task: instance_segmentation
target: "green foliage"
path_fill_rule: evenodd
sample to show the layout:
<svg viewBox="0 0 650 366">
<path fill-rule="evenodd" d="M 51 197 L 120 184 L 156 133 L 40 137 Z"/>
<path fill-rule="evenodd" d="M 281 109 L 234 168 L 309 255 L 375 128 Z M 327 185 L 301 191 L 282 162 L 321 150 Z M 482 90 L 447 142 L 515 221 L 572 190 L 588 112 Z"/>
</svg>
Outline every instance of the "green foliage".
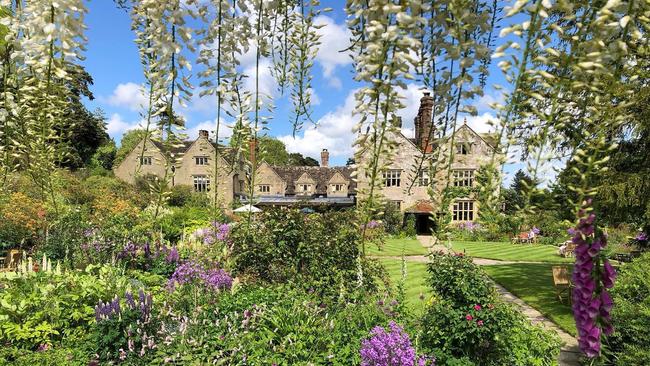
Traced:
<svg viewBox="0 0 650 366">
<path fill-rule="evenodd" d="M 396 205 L 386 205 L 383 214 L 382 222 L 385 232 L 390 235 L 397 235 L 401 234 L 404 221 L 404 215 Z"/>
<path fill-rule="evenodd" d="M 417 234 L 416 221 L 415 215 L 409 215 L 407 218 L 403 228 L 403 235 L 410 238 L 415 238 Z"/>
<path fill-rule="evenodd" d="M 92 157 L 90 162 L 90 166 L 94 168 L 101 168 L 110 171 L 113 167 L 117 152 L 117 149 L 114 141 L 111 140 L 106 143 L 98 147 Z"/>
<path fill-rule="evenodd" d="M 164 239 L 170 242 L 175 243 L 179 241 L 185 234 L 189 233 L 198 228 L 207 226 L 213 218 L 213 214 L 209 207 L 203 206 L 185 206 L 178 208 L 172 208 L 171 213 L 164 215 L 158 219 L 156 226 L 160 229 Z M 217 217 L 217 221 L 223 221 L 223 217 Z"/>
<path fill-rule="evenodd" d="M 360 261 L 360 252 L 358 247 L 359 231 L 352 225 L 354 218 L 351 212 L 330 212 L 322 214 L 307 215 L 295 210 L 268 210 L 258 215 L 250 228 L 245 225 L 234 225 L 231 236 L 233 243 L 233 256 L 235 260 L 235 272 L 240 275 L 244 275 L 270 282 L 279 282 L 296 281 L 312 284 L 320 289 L 338 294 L 339 285 L 351 288 L 357 285 L 357 274 Z M 364 276 L 364 285 L 371 288 L 374 286 L 372 276 Z M 370 266 L 364 260 L 362 266 Z"/>
<path fill-rule="evenodd" d="M 647 341 L 650 337 L 650 297 L 650 252 L 631 262 L 622 266 L 612 293 L 614 304 L 612 319 L 615 331 L 614 335 L 610 339 L 607 353 L 612 364 L 617 365 L 646 364 L 650 363 L 650 351 L 647 346 Z"/>
<path fill-rule="evenodd" d="M 34 350 L 40 345 L 57 343 L 64 339 L 68 341 L 83 339 L 94 321 L 94 307 L 100 299 L 112 298 L 118 289 L 126 288 L 128 283 L 126 278 L 120 276 L 113 267 L 90 267 L 85 271 L 69 271 L 59 275 L 41 272 L 35 274 L 15 276 L 0 280 L 4 288 L 0 293 L 0 341 L 14 347 Z"/>
<path fill-rule="evenodd" d="M 531 325 L 523 315 L 510 305 L 502 302 L 495 293 L 485 274 L 478 266 L 474 265 L 471 258 L 461 255 L 451 255 L 434 253 L 429 268 L 429 282 L 434 291 L 433 303 L 428 307 L 422 319 L 423 327 L 422 344 L 435 352 L 443 363 L 452 360 L 447 364 L 456 364 L 456 358 L 466 358 L 478 365 L 553 365 L 559 352 L 560 343 L 558 338 L 540 327 Z"/>
<path fill-rule="evenodd" d="M 258 138 L 259 158 L 262 161 L 266 162 L 270 165 L 277 166 L 286 166 L 289 161 L 289 155 L 283 142 L 279 140 L 269 136 L 263 136 Z"/>
<path fill-rule="evenodd" d="M 487 282 L 487 276 L 478 266 L 474 264 L 472 258 L 461 254 L 455 255 L 451 255 L 437 252 L 430 255 L 431 262 L 428 265 L 429 276 L 428 281 L 430 286 L 439 296 L 443 297 L 452 303 L 461 306 L 466 306 L 485 303 L 490 301 L 494 294 L 494 290 L 491 285 Z"/>
</svg>

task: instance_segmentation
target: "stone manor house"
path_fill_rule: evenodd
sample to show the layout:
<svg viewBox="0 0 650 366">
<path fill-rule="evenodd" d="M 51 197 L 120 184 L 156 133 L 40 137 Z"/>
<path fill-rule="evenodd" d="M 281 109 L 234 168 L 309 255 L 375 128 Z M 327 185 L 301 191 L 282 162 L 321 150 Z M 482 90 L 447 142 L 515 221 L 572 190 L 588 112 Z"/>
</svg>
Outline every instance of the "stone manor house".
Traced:
<svg viewBox="0 0 650 366">
<path fill-rule="evenodd" d="M 353 180 L 353 167 L 329 167 L 329 153 L 325 148 L 321 153 L 320 167 L 286 167 L 272 166 L 264 162 L 258 166 L 255 182 L 254 204 L 258 206 L 345 207 L 354 206 L 356 202 L 357 187 L 362 188 L 367 186 L 367 179 L 363 171 L 359 171 Z M 422 170 L 414 177 L 413 166 L 416 160 L 424 152 L 426 160 L 438 142 L 433 137 L 431 118 L 433 107 L 433 98 L 425 92 L 415 121 L 415 138 L 409 138 L 398 132 L 389 136 L 397 145 L 392 159 L 387 164 L 387 169 L 382 172 L 384 183 L 381 193 L 387 201 L 399 208 L 403 213 L 416 215 L 418 231 L 426 232 L 430 223 L 428 217 L 435 207 L 427 192 L 429 183 L 428 170 Z M 209 139 L 208 131 L 200 130 L 197 140 L 189 141 L 169 152 L 179 157 L 169 173 L 172 185 L 188 185 L 198 192 L 209 192 L 213 186 L 214 158 L 215 143 Z M 453 185 L 459 187 L 473 187 L 476 172 L 480 166 L 490 161 L 496 140 L 494 135 L 477 133 L 465 123 L 456 131 L 454 159 L 451 164 Z M 114 170 L 116 177 L 134 184 L 136 169 L 142 175 L 164 176 L 166 167 L 163 146 L 151 140 L 140 142 Z M 218 181 L 218 195 L 224 208 L 231 208 L 235 199 L 247 200 L 245 176 L 242 170 L 233 169 L 227 149 L 222 147 L 224 153 L 220 155 Z M 471 196 L 457 199 L 450 208 L 453 221 L 474 221 L 477 217 L 478 203 Z M 446 183 L 446 177 L 437 177 L 435 191 L 439 192 Z M 415 177 L 415 186 L 407 193 L 407 188 Z M 144 144 L 144 155 L 140 155 Z M 428 167 L 426 162 L 421 166 Z"/>
</svg>

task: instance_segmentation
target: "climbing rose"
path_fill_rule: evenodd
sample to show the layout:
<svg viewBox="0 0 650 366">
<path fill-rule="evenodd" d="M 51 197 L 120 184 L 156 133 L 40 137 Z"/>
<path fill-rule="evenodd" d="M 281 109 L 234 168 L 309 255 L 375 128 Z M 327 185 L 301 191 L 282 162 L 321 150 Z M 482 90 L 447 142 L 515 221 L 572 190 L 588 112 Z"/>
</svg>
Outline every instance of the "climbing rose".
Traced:
<svg viewBox="0 0 650 366">
<path fill-rule="evenodd" d="M 398 325 L 391 320 L 388 331 L 382 327 L 376 326 L 371 332 L 371 337 L 362 341 L 360 353 L 362 366 L 426 366 L 428 358 L 423 356 L 418 357 L 414 349 L 411 344 L 408 334 Z M 429 365 L 433 365 L 433 359 Z"/>
<path fill-rule="evenodd" d="M 613 303 L 607 289 L 613 287 L 616 272 L 607 259 L 602 257 L 600 252 L 607 244 L 607 236 L 595 227 L 595 217 L 593 213 L 586 215 L 586 208 L 590 206 L 591 202 L 587 202 L 581 213 L 581 218 L 576 228 L 570 232 L 573 236 L 572 240 L 577 246 L 575 250 L 575 264 L 572 279 L 575 287 L 572 293 L 573 306 L 572 307 L 578 332 L 580 349 L 591 359 L 600 355 L 602 334 L 610 335 L 613 331 L 611 323 L 611 311 Z"/>
</svg>

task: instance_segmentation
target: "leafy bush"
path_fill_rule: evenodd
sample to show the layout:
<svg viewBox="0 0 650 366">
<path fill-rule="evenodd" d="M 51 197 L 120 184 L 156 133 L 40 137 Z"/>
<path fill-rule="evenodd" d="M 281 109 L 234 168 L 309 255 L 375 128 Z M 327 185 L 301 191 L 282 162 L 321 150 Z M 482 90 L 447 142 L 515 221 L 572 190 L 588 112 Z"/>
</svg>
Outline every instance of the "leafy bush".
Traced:
<svg viewBox="0 0 650 366">
<path fill-rule="evenodd" d="M 423 329 L 422 344 L 435 350 L 441 362 L 445 362 L 449 359 L 466 358 L 478 365 L 553 365 L 559 352 L 559 339 L 538 326 L 531 325 L 527 319 L 511 306 L 494 299 L 496 303 L 479 304 L 460 306 L 445 300 L 437 301 L 428 308 L 423 318 Z"/>
<path fill-rule="evenodd" d="M 50 345 L 63 339 L 71 340 L 84 338 L 94 320 L 93 308 L 101 298 L 112 298 L 117 290 L 127 287 L 128 279 L 117 274 L 115 269 L 108 267 L 95 268 L 90 266 L 86 272 L 74 271 L 57 274 L 41 272 L 15 276 L 7 280 L 2 280 L 3 289 L 0 293 L 0 342 L 23 349 L 33 350 L 42 345 Z"/>
<path fill-rule="evenodd" d="M 610 339 L 609 356 L 611 363 L 615 365 L 650 364 L 650 350 L 647 343 L 650 336 L 650 253 L 646 253 L 632 262 L 624 265 L 620 269 L 619 275 L 612 292 L 614 304 L 612 318 L 615 332 Z"/>
<path fill-rule="evenodd" d="M 178 185 L 171 188 L 169 194 L 167 201 L 168 204 L 173 207 L 181 207 L 185 206 L 198 207 L 207 207 L 210 201 L 208 197 L 203 193 L 194 192 L 193 188 L 189 186 L 183 185 Z"/>
<path fill-rule="evenodd" d="M 267 282 L 278 283 L 293 281 L 337 293 L 341 285 L 348 287 L 356 286 L 359 266 L 369 266 L 369 262 L 361 261 L 358 245 L 360 234 L 353 224 L 354 218 L 350 212 L 333 212 L 321 214 L 306 215 L 297 210 L 270 210 L 259 214 L 249 227 L 245 222 L 234 226 L 231 235 L 233 246 L 234 270 L 235 274 L 256 278 Z M 366 275 L 364 285 L 373 287 L 372 277 Z"/>
<path fill-rule="evenodd" d="M 461 254 L 452 255 L 438 252 L 430 254 L 431 260 L 428 265 L 428 271 L 429 275 L 428 280 L 430 286 L 435 292 L 457 306 L 466 306 L 485 303 L 490 301 L 494 296 L 494 289 L 488 282 L 487 276 L 473 263 L 472 258 Z"/>
<path fill-rule="evenodd" d="M 404 215 L 396 205 L 387 205 L 384 209 L 382 220 L 383 225 L 386 232 L 391 235 L 399 235 L 402 231 L 403 221 Z"/>
<path fill-rule="evenodd" d="M 422 343 L 436 354 L 441 361 L 447 364 L 466 364 L 468 360 L 478 365 L 554 365 L 559 349 L 559 339 L 539 327 L 531 325 L 525 317 L 511 306 L 500 301 L 484 272 L 472 262 L 469 256 L 432 253 L 429 268 L 429 283 L 434 291 L 433 303 L 428 307 L 422 319 L 423 328 Z"/>
<path fill-rule="evenodd" d="M 32 245 L 36 243 L 39 234 L 44 231 L 45 227 L 46 209 L 39 200 L 32 198 L 21 192 L 17 192 L 10 195 L 7 200 L 0 201 L 0 243 L 5 243 L 4 247 L 14 247 Z"/>
</svg>

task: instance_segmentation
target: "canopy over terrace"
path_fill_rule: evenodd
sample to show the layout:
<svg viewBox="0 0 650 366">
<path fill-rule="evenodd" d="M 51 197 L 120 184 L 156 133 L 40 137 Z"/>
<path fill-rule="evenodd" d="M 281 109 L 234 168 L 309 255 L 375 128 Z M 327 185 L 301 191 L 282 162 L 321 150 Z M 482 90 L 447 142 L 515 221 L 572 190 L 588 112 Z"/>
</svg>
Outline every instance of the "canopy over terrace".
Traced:
<svg viewBox="0 0 650 366">
<path fill-rule="evenodd" d="M 254 199 L 254 204 L 259 207 L 280 206 L 307 207 L 331 207 L 339 208 L 352 207 L 355 205 L 355 201 L 354 197 L 310 197 L 288 196 L 264 196 L 262 197 L 258 197 Z"/>
</svg>

